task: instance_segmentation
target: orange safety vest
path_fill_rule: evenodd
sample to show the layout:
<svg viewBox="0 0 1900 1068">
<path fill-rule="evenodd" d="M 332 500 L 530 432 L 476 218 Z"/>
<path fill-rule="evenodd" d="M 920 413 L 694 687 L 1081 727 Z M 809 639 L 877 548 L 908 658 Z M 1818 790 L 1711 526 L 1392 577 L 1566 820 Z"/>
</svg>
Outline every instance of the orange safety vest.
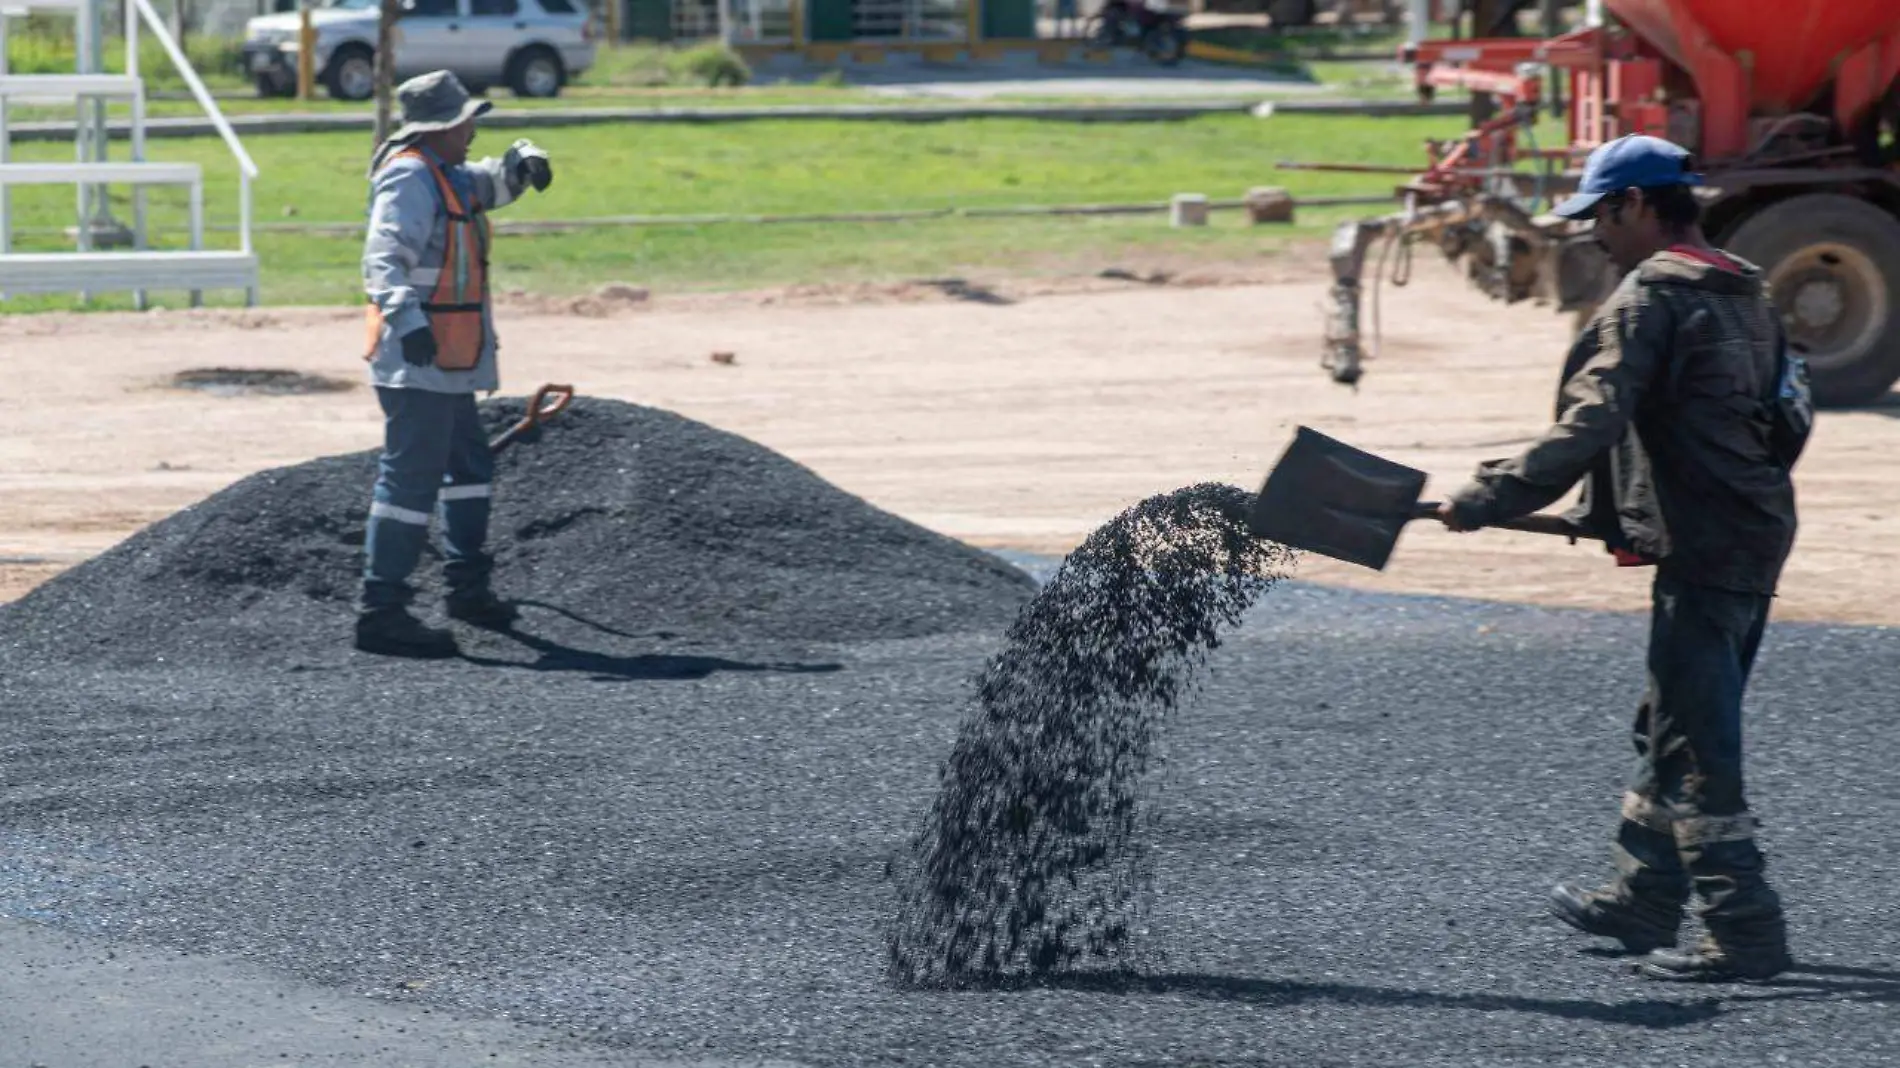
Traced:
<svg viewBox="0 0 1900 1068">
<path fill-rule="evenodd" d="M 407 156 L 424 160 L 443 198 L 448 220 L 443 262 L 431 294 L 421 303 L 437 346 L 436 368 L 451 371 L 470 370 L 479 363 L 485 339 L 486 276 L 491 238 L 491 224 L 479 204 L 466 210 L 441 168 L 414 147 L 393 154 L 390 161 Z M 368 307 L 366 360 L 373 360 L 380 345 L 384 316 L 372 299 Z"/>
</svg>

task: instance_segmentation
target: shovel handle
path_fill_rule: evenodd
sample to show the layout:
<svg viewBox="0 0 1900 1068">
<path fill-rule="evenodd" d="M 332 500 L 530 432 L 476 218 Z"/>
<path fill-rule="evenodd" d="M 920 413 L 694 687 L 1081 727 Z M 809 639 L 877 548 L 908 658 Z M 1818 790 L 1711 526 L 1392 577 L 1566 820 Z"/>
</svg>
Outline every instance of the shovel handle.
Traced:
<svg viewBox="0 0 1900 1068">
<path fill-rule="evenodd" d="M 532 427 L 564 410 L 572 400 L 573 390 L 571 385 L 544 384 L 533 396 L 528 406 L 528 412 L 525 421 Z M 547 398 L 552 394 L 556 397 L 552 403 L 548 403 Z"/>
<path fill-rule="evenodd" d="M 1574 525 L 1560 516 L 1545 514 L 1532 514 L 1523 517 L 1487 524 L 1488 527 L 1564 537 L 1574 540 L 1589 537 Z M 1436 519 L 1439 502 L 1420 502 L 1415 506 L 1413 519 Z"/>
<path fill-rule="evenodd" d="M 572 402 L 573 390 L 572 385 L 558 384 L 545 384 L 534 393 L 528 404 L 525 416 L 490 442 L 490 452 L 498 452 L 510 444 L 522 434 L 564 410 Z"/>
</svg>

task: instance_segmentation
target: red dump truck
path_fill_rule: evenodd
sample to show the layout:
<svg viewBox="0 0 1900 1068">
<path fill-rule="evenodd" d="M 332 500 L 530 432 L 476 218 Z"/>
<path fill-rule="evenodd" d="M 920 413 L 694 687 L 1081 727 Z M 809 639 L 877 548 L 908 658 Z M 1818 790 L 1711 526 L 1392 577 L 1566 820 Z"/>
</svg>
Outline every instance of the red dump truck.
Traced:
<svg viewBox="0 0 1900 1068">
<path fill-rule="evenodd" d="M 1427 166 L 1398 188 L 1402 211 L 1345 225 L 1334 234 L 1334 276 L 1322 365 L 1342 384 L 1359 380 L 1367 353 L 1360 329 L 1361 303 L 1390 271 L 1402 283 L 1414 244 L 1430 240 L 1483 291 L 1499 301 L 1539 300 L 1584 320 L 1619 280 L 1582 225 L 1548 216 L 1549 207 L 1575 187 L 1584 155 L 1603 142 L 1628 133 L 1656 134 L 1688 147 L 1706 178 L 1705 228 L 1712 240 L 1763 267 L 1792 341 L 1809 360 L 1817 403 L 1836 408 L 1883 398 L 1900 377 L 1900 49 L 1900 0 L 1604 0 L 1605 22 L 1550 39 L 1505 38 L 1423 42 L 1404 46 L 1422 97 L 1451 86 L 1485 94 L 1498 104 L 1494 116 L 1452 139 L 1427 142 Z M 1539 146 L 1534 129 L 1554 84 L 1566 103 L 1567 143 Z"/>
</svg>

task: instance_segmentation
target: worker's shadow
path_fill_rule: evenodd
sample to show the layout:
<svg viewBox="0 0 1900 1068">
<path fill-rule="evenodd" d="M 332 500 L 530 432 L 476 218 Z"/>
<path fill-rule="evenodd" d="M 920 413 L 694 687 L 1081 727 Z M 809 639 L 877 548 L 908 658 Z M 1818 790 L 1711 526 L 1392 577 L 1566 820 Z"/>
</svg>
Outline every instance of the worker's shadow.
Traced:
<svg viewBox="0 0 1900 1068">
<path fill-rule="evenodd" d="M 1820 1000 L 1868 1003 L 1900 1003 L 1900 973 L 1853 967 L 1800 964 L 1773 980 L 1747 984 L 1717 984 L 1689 988 L 1708 995 L 1692 1001 L 1635 999 L 1613 1002 L 1544 998 L 1507 994 L 1446 992 L 1204 974 L 1080 974 L 1027 983 L 995 984 L 987 989 L 1039 986 L 1088 992 L 1129 995 L 1153 994 L 1183 996 L 1276 1008 L 1312 1001 L 1361 1006 L 1531 1013 L 1567 1019 L 1661 1030 L 1703 1024 L 1721 1015 L 1726 1004 L 1789 1000 Z"/>
<path fill-rule="evenodd" d="M 1777 977 L 1728 988 L 1747 991 L 1754 995 L 1754 1000 L 1827 1000 L 1900 1004 L 1900 971 L 1896 971 L 1840 965 L 1805 964 L 1798 961 Z M 1607 946 L 1579 950 L 1582 955 L 1606 959 L 1634 959 L 1638 954 Z"/>
<path fill-rule="evenodd" d="M 1829 1001 L 1874 1004 L 1900 1004 L 1900 972 L 1839 965 L 1802 964 L 1798 962 L 1787 971 L 1773 979 L 1751 984 L 1750 991 L 1763 991 L 1750 1001 Z"/>
<path fill-rule="evenodd" d="M 1712 1020 L 1722 1011 L 1720 1002 L 1713 999 L 1692 1002 L 1640 999 L 1609 1003 L 1503 994 L 1444 992 L 1206 974 L 1110 974 L 1061 977 L 1039 985 L 1090 992 L 1133 995 L 1158 994 L 1243 1003 L 1272 1009 L 1313 1001 L 1359 1006 L 1532 1013 L 1568 1019 L 1659 1029 L 1688 1026 Z"/>
<path fill-rule="evenodd" d="M 476 665 L 546 672 L 571 672 L 585 674 L 595 681 L 689 681 L 703 679 L 717 672 L 827 673 L 842 670 L 841 663 L 748 662 L 709 656 L 658 653 L 619 655 L 572 647 L 523 630 L 519 621 L 509 629 L 494 631 L 536 652 L 536 659 L 526 662 L 473 655 L 464 652 L 461 659 Z M 520 605 L 545 609 L 607 634 L 642 640 L 669 635 L 634 635 L 588 619 L 563 608 L 541 602 L 523 600 Z"/>
</svg>

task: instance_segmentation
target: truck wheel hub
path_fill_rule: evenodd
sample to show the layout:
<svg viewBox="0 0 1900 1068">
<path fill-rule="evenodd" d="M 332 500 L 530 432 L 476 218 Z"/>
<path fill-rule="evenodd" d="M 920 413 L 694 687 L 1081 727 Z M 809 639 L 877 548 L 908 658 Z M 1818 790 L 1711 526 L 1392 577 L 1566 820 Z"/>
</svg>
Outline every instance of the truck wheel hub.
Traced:
<svg viewBox="0 0 1900 1068">
<path fill-rule="evenodd" d="M 1827 279 L 1823 280 L 1811 280 L 1802 285 L 1795 296 L 1794 305 L 1795 315 L 1802 325 L 1810 329 L 1823 330 L 1833 325 L 1844 313 L 1845 299 L 1838 281 Z"/>
<path fill-rule="evenodd" d="M 1827 242 L 1808 246 L 1782 259 L 1769 270 L 1767 279 L 1793 339 L 1806 346 L 1810 363 L 1817 365 L 1850 364 L 1879 340 L 1889 315 L 1887 288 L 1879 268 L 1863 251 L 1844 244 Z"/>
</svg>

